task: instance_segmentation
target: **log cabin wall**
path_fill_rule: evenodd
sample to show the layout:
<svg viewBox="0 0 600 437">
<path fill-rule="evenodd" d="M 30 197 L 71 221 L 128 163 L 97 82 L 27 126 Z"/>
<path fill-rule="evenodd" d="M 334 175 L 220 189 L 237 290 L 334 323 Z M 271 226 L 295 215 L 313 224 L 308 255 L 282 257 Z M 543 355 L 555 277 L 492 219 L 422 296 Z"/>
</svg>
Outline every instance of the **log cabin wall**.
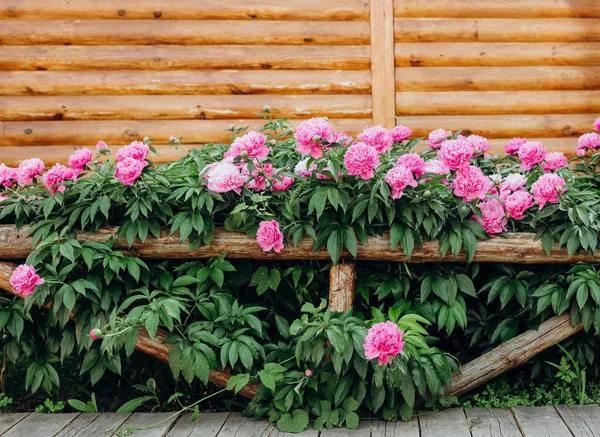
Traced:
<svg viewBox="0 0 600 437">
<path fill-rule="evenodd" d="M 179 0 L 172 2 L 153 0 L 0 0 L 0 161 L 14 166 L 27 157 L 38 156 L 50 164 L 65 160 L 76 147 L 93 147 L 99 138 L 117 147 L 149 135 L 158 147 L 161 162 L 180 156 L 166 145 L 170 135 L 180 135 L 190 145 L 229 140 L 228 125 L 260 127 L 256 112 L 266 105 L 280 109 L 274 115 L 299 121 L 318 115 L 328 116 L 339 130 L 355 134 L 371 124 L 406 124 L 419 136 L 437 128 L 462 129 L 491 138 L 497 152 L 514 135 L 542 139 L 550 150 L 574 151 L 578 135 L 591 129 L 592 120 L 600 113 L 600 0 Z"/>
</svg>

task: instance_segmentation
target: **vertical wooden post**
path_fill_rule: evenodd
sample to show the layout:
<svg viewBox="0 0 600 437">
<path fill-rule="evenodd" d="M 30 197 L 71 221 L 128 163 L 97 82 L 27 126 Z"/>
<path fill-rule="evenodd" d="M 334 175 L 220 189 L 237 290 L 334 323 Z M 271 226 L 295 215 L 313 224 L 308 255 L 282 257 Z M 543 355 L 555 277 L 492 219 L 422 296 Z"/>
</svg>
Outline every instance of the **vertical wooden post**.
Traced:
<svg viewBox="0 0 600 437">
<path fill-rule="evenodd" d="M 393 0 L 370 0 L 371 59 L 372 93 L 373 124 L 382 126 L 389 129 L 395 127 L 395 84 L 394 33 L 394 9 Z"/>
<path fill-rule="evenodd" d="M 339 264 L 337 265 L 332 265 L 330 269 L 330 279 L 329 306 L 332 311 L 340 312 L 344 312 L 353 307 L 354 294 L 355 272 L 354 264 Z"/>
</svg>

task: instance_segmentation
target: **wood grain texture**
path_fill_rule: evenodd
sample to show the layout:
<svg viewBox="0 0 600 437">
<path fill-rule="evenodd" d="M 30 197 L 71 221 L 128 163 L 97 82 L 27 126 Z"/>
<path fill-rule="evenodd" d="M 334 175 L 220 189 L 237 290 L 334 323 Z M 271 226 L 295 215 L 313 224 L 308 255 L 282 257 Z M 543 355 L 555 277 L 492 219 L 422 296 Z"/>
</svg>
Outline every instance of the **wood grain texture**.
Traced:
<svg viewBox="0 0 600 437">
<path fill-rule="evenodd" d="M 55 437 L 94 437 L 106 435 L 117 430 L 132 414 L 98 413 L 93 414 L 83 413 L 61 430 Z"/>
<path fill-rule="evenodd" d="M 195 0 L 181 0 L 171 3 L 166 3 L 161 0 L 129 0 L 125 2 L 118 0 L 103 0 L 99 2 L 91 2 L 87 0 L 72 0 L 67 2 L 62 0 L 0 0 L 0 19 L 12 18 L 35 19 L 194 19 L 226 19 L 246 20 L 337 20 L 341 21 L 369 19 L 369 7 L 368 0 L 328 0 L 324 2 L 320 0 L 287 0 L 283 3 L 279 0 L 204 0 L 200 3 Z"/>
<path fill-rule="evenodd" d="M 468 424 L 462 408 L 453 408 L 436 412 L 419 411 L 418 416 L 421 433 L 421 437 L 471 437 Z"/>
<path fill-rule="evenodd" d="M 321 46 L 316 50 L 309 46 L 249 46 L 234 45 L 212 46 L 180 46 L 157 45 L 153 46 L 0 46 L 0 70 L 92 70 L 100 68 L 104 70 L 117 70 L 121 69 L 140 70 L 196 69 L 333 69 L 358 70 L 370 68 L 370 55 L 369 46 Z"/>
<path fill-rule="evenodd" d="M 31 413 L 26 419 L 19 422 L 13 427 L 8 430 L 2 437 L 46 437 L 53 436 L 67 426 L 78 417 L 80 413 L 58 414 L 54 415 L 39 413 Z"/>
<path fill-rule="evenodd" d="M 395 50 L 395 65 L 399 67 L 472 66 L 594 66 L 600 65 L 600 43 L 589 42 L 581 43 L 555 42 L 551 43 L 524 43 L 520 42 L 506 43 L 493 43 L 479 42 L 471 43 L 455 42 L 449 43 L 437 42 L 396 43 Z"/>
<path fill-rule="evenodd" d="M 525 90 L 597 90 L 600 86 L 600 67 L 588 66 L 572 67 L 539 66 L 525 67 L 439 67 L 417 68 L 408 67 L 396 68 L 396 91 L 475 91 L 504 90 L 508 91 Z"/>
<path fill-rule="evenodd" d="M 470 408 L 465 408 L 465 412 L 470 428 L 472 437 L 523 437 L 517 426 L 514 416 L 511 411 L 507 409 Z"/>
<path fill-rule="evenodd" d="M 441 92 L 414 92 L 408 91 L 396 93 L 396 115 L 462 115 L 517 114 L 582 113 L 592 113 L 596 114 L 600 112 L 600 91 L 596 90 L 578 91 L 471 91 Z M 0 102 L 0 112 L 3 106 Z"/>
<path fill-rule="evenodd" d="M 0 20 L 0 42 L 4 45 L 158 45 L 167 44 L 190 45 L 221 45 L 225 44 L 246 45 L 362 45 L 369 44 L 369 24 L 365 22 L 309 21 L 277 21 L 197 20 L 130 20 L 125 23 L 120 20 Z"/>
<path fill-rule="evenodd" d="M 567 427 L 553 407 L 516 407 L 512 408 L 515 418 L 524 437 L 563 437 L 571 435 Z"/>
<path fill-rule="evenodd" d="M 235 414 L 231 414 L 220 431 L 219 436 L 236 437 L 267 437 L 272 429 L 272 425 L 266 421 L 254 421 L 250 418 Z"/>
<path fill-rule="evenodd" d="M 345 312 L 352 308 L 354 299 L 354 289 L 356 276 L 354 264 L 337 264 L 330 267 L 329 307 L 332 311 L 339 312 Z"/>
<path fill-rule="evenodd" d="M 95 144 L 100 139 L 109 144 L 122 145 L 148 137 L 158 144 L 167 144 L 171 135 L 182 137 L 189 143 L 228 142 L 233 138 L 229 130 L 231 126 L 243 127 L 247 126 L 255 130 L 261 128 L 264 124 L 263 120 L 164 120 L 159 123 L 151 120 L 82 121 L 60 121 L 0 122 L 0 147 L 9 146 L 26 146 L 84 144 Z M 366 127 L 371 126 L 371 121 L 367 119 L 335 119 L 331 122 L 339 132 L 346 132 L 351 135 L 361 132 Z M 293 125 L 297 126 L 302 120 L 292 120 Z"/>
<path fill-rule="evenodd" d="M 26 418 L 30 413 L 4 413 L 0 415 L 0 434 L 4 433 Z"/>
<path fill-rule="evenodd" d="M 541 18 L 543 19 L 484 18 L 396 18 L 394 25 L 396 42 L 515 42 L 589 42 L 600 41 L 600 19 Z"/>
<path fill-rule="evenodd" d="M 371 95 L 331 95 L 327 96 L 311 95 L 281 95 L 260 97 L 243 95 L 228 95 L 224 96 L 204 95 L 189 96 L 9 96 L 0 98 L 0 121 L 67 120 L 93 120 L 208 119 L 246 119 L 259 118 L 258 114 L 266 104 L 271 108 L 273 117 L 280 118 L 308 118 L 318 116 L 325 116 L 331 118 L 367 118 L 371 116 Z"/>
<path fill-rule="evenodd" d="M 545 0 L 527 0 L 526 8 L 522 0 L 394 0 L 395 16 L 401 18 L 407 17 L 474 18 L 560 18 L 568 17 L 581 18 L 600 18 L 600 4 L 595 0 L 554 0 L 550 2 Z"/>
<path fill-rule="evenodd" d="M 180 416 L 176 423 L 169 432 L 168 437 L 216 437 L 224 425 L 230 415 L 230 412 L 220 413 L 201 414 L 198 420 L 191 422 L 192 413 L 188 413 Z"/>
<path fill-rule="evenodd" d="M 166 437 L 172 427 L 177 420 L 178 416 L 178 412 L 167 412 L 165 413 L 134 413 L 121 425 L 121 429 L 125 430 L 131 427 L 135 429 L 138 428 L 140 430 L 134 431 L 133 435 L 137 434 L 142 435 L 145 437 Z"/>
<path fill-rule="evenodd" d="M 596 404 L 590 405 L 556 406 L 555 409 L 574 437 L 600 437 L 600 406 Z"/>
<path fill-rule="evenodd" d="M 461 373 L 453 376 L 451 386 L 444 391 L 447 396 L 463 394 L 481 385 L 497 376 L 521 365 L 532 357 L 582 330 L 584 326 L 580 323 L 573 327 L 569 313 L 564 314 L 550 318 L 541 324 L 538 330 L 529 330 L 505 342 L 472 361 L 462 366 Z"/>
<path fill-rule="evenodd" d="M 371 424 L 371 437 L 420 437 L 418 417 L 414 416 L 408 423 L 401 420 L 394 422 L 389 422 L 381 420 L 373 420 Z"/>
<path fill-rule="evenodd" d="M 140 94 L 156 95 L 165 94 L 212 94 L 216 95 L 231 94 L 235 95 L 278 94 L 365 94 L 371 91 L 370 71 L 346 70 L 281 70 L 263 71 L 241 70 L 174 70 L 172 71 L 136 71 L 134 75 L 129 71 L 9 71 L 0 74 L 0 94 L 15 96 L 54 95 L 117 95 Z M 254 97 L 260 101 L 262 97 Z"/>
</svg>

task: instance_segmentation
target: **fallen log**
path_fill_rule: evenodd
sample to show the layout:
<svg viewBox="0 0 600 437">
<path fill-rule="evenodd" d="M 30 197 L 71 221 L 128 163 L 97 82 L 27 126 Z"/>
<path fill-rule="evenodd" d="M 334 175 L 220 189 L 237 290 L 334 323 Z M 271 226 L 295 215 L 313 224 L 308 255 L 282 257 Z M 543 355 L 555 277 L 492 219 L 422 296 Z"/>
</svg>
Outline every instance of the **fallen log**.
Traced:
<svg viewBox="0 0 600 437">
<path fill-rule="evenodd" d="M 148 259 L 203 259 L 228 254 L 228 258 L 272 260 L 327 260 L 331 258 L 324 248 L 313 252 L 313 239 L 305 238 L 295 247 L 286 246 L 280 253 L 263 252 L 256 242 L 255 238 L 242 233 L 228 231 L 218 228 L 210 245 L 191 250 L 186 243 L 182 244 L 177 233 L 171 235 L 167 229 L 162 229 L 160 238 L 149 237 L 143 245 L 138 239 L 130 248 L 124 239 L 116 239 L 114 249 L 122 251 L 126 254 Z M 577 253 L 569 256 L 567 249 L 556 244 L 548 256 L 539 241 L 534 241 L 534 233 L 512 233 L 505 236 L 495 236 L 487 240 L 479 240 L 473 262 L 508 262 L 522 264 L 547 264 L 589 262 L 595 262 L 595 258 L 587 253 Z M 362 260 L 422 263 L 429 262 L 466 262 L 466 256 L 463 250 L 455 257 L 450 252 L 441 258 L 439 240 L 425 241 L 423 248 L 415 247 L 410 260 L 401 248 L 391 249 L 389 236 L 386 232 L 383 236 L 369 236 L 366 244 L 358 246 L 357 259 Z M 0 259 L 7 260 L 26 258 L 32 250 L 32 239 L 27 237 L 28 227 L 17 230 L 14 225 L 0 225 Z M 105 242 L 116 233 L 117 227 L 104 227 L 95 232 L 78 232 L 75 238 L 79 241 Z M 350 253 L 342 251 L 341 259 L 354 259 Z"/>
<path fill-rule="evenodd" d="M 329 302 L 329 306 L 332 311 L 339 312 L 345 312 L 353 307 L 355 279 L 355 269 L 354 264 L 339 264 L 337 265 L 332 265 L 330 269 L 330 281 Z"/>
<path fill-rule="evenodd" d="M 140 328 L 138 332 L 138 338 L 136 342 L 136 350 L 151 356 L 165 363 L 168 363 L 168 355 L 172 345 L 163 343 L 168 334 L 166 332 L 159 329 L 156 334 L 156 338 L 153 340 L 144 328 Z M 12 292 L 12 286 L 9 281 L 13 271 L 17 266 L 14 264 L 6 262 L 0 262 L 0 289 Z M 210 382 L 220 387 L 226 387 L 228 381 L 231 375 L 231 371 L 227 370 L 210 370 L 209 379 Z M 248 384 L 237 393 L 246 398 L 253 399 L 256 395 L 258 385 L 254 384 Z M 71 313 L 71 320 L 75 319 Z M 16 296 L 22 297 L 21 294 Z"/>
</svg>

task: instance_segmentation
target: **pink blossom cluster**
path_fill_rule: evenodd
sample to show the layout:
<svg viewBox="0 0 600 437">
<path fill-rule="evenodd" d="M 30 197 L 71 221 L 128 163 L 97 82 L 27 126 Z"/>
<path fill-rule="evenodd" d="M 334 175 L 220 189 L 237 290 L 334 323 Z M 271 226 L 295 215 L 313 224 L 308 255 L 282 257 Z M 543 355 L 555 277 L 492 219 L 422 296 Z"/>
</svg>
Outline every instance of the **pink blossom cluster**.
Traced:
<svg viewBox="0 0 600 437">
<path fill-rule="evenodd" d="M 489 234 L 497 234 L 506 231 L 507 219 L 504 208 L 501 202 L 494 198 L 487 198 L 479 203 L 478 207 L 481 213 L 481 218 L 477 216 L 474 216 L 475 220 L 480 223 Z"/>
<path fill-rule="evenodd" d="M 407 167 L 402 165 L 398 165 L 389 170 L 385 177 L 385 180 L 388 184 L 392 190 L 391 197 L 395 199 L 401 198 L 403 194 L 403 190 L 409 186 L 416 187 L 417 183 L 411 170 Z"/>
<path fill-rule="evenodd" d="M 358 135 L 358 139 L 362 142 L 371 147 L 375 148 L 376 152 L 380 154 L 389 151 L 392 147 L 394 142 L 394 138 L 391 132 L 383 127 L 379 125 L 364 129 L 362 133 Z"/>
<path fill-rule="evenodd" d="M 284 248 L 283 241 L 283 233 L 280 231 L 279 224 L 275 219 L 270 221 L 263 221 L 259 223 L 259 228 L 257 232 L 257 241 L 259 245 L 264 252 L 268 252 L 272 250 L 278 253 Z"/>
<path fill-rule="evenodd" d="M 344 162 L 348 175 L 355 176 L 360 176 L 363 180 L 368 180 L 372 178 L 374 174 L 373 172 L 380 162 L 379 153 L 375 147 L 362 142 L 359 142 L 352 145 L 348 148 L 344 157 Z"/>
<path fill-rule="evenodd" d="M 458 197 L 462 197 L 465 202 L 471 202 L 476 199 L 484 199 L 489 191 L 493 188 L 494 184 L 488 177 L 484 175 L 482 171 L 479 167 L 469 165 L 459 169 L 456 173 L 455 179 L 450 186 L 453 190 L 454 195 Z"/>
<path fill-rule="evenodd" d="M 79 173 L 71 168 L 62 165 L 57 163 L 45 173 L 43 174 L 42 179 L 48 190 L 50 190 L 53 195 L 59 192 L 64 192 L 66 187 L 62 184 L 66 181 L 75 179 Z"/>
<path fill-rule="evenodd" d="M 323 157 L 323 147 L 335 142 L 337 138 L 332 125 L 324 118 L 316 117 L 303 122 L 298 126 L 294 135 L 297 144 L 296 149 L 303 155 L 310 155 L 316 159 Z"/>
<path fill-rule="evenodd" d="M 564 188 L 565 182 L 561 177 L 554 173 L 546 173 L 539 178 L 531 187 L 531 192 L 533 193 L 535 204 L 539 205 L 540 211 L 546 203 L 559 203 L 559 195 L 563 193 L 565 189 Z"/>
<path fill-rule="evenodd" d="M 260 132 L 251 131 L 241 137 L 235 139 L 228 151 L 224 153 L 224 158 L 241 156 L 242 158 L 261 159 L 267 157 L 270 151 L 269 147 L 265 145 L 266 143 L 266 136 Z"/>
<path fill-rule="evenodd" d="M 439 147 L 438 154 L 438 159 L 447 167 L 451 170 L 457 170 L 469 166 L 470 160 L 473 156 L 473 146 L 464 137 L 451 140 L 444 140 Z"/>
<path fill-rule="evenodd" d="M 577 152 L 576 152 L 578 156 L 584 156 L 587 150 L 591 150 L 594 154 L 600 147 L 600 134 L 595 132 L 591 133 L 587 133 L 582 135 L 578 140 Z"/>
<path fill-rule="evenodd" d="M 22 294 L 23 296 L 27 296 L 33 293 L 36 286 L 41 285 L 45 283 L 44 279 L 39 276 L 33 266 L 25 264 L 21 264 L 15 269 L 12 274 L 9 281 L 13 288 L 13 292 L 17 294 Z"/>
<path fill-rule="evenodd" d="M 129 145 L 122 148 L 117 151 L 116 156 L 117 161 L 115 174 L 115 178 L 120 180 L 125 185 L 132 185 L 141 175 L 143 171 L 149 164 L 146 159 L 149 155 L 150 151 L 149 146 L 142 142 L 138 141 L 134 141 Z"/>
<path fill-rule="evenodd" d="M 452 132 L 441 129 L 436 129 L 429 134 L 428 139 L 428 145 L 433 149 L 438 149 L 441 147 L 441 143 L 447 139 L 452 136 Z"/>
<path fill-rule="evenodd" d="M 232 191 L 238 194 L 240 194 L 248 178 L 247 169 L 244 173 L 241 167 L 225 160 L 224 160 L 211 166 L 206 175 L 207 183 L 207 188 L 211 191 L 218 193 L 224 193 Z"/>
<path fill-rule="evenodd" d="M 393 358 L 402 352 L 405 343 L 402 339 L 403 333 L 396 324 L 388 320 L 387 322 L 375 324 L 368 331 L 363 345 L 365 358 L 371 360 L 376 358 L 380 366 L 388 364 Z"/>
<path fill-rule="evenodd" d="M 390 130 L 391 134 L 394 142 L 399 143 L 409 138 L 412 134 L 412 130 L 405 126 L 399 125 Z"/>
</svg>

